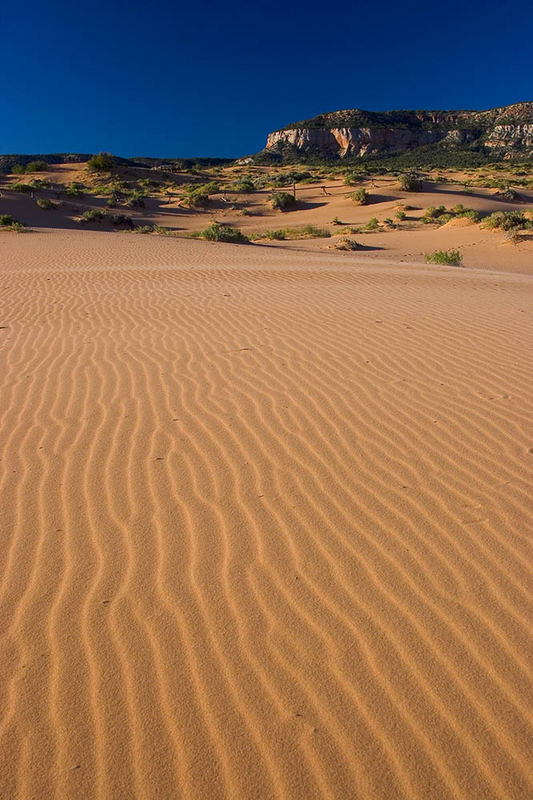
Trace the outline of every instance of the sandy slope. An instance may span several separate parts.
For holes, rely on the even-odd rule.
[[[1,742],[0,797],[109,799],[324,798],[526,798],[532,796],[530,509],[533,280],[529,276],[365,261],[361,258],[113,234],[53,233],[2,237],[2,539]]]

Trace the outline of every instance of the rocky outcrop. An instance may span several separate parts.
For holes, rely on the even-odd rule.
[[[527,157],[533,156],[533,103],[522,103],[483,112],[467,111],[368,112],[357,110],[351,110],[329,113],[288,127],[269,134],[265,151],[282,155],[288,152],[305,155],[310,154],[331,158],[359,157],[400,152],[428,145],[441,145],[445,147],[462,147],[471,146],[500,151],[503,156],[520,153]]]

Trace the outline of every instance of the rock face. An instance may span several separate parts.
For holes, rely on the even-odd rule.
[[[497,151],[500,156],[513,155],[533,156],[533,103],[529,102],[483,111],[415,111],[367,112],[356,109],[329,113],[287,127],[269,134],[265,150],[271,153],[301,155],[311,154],[329,158],[362,157],[368,155],[396,153],[428,145],[438,145],[444,147],[472,147]]]

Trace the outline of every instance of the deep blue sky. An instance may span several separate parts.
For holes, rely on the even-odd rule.
[[[452,0],[440,3],[400,0],[377,2],[298,2],[272,0],[251,2],[147,2],[114,0],[80,3],[70,0],[3,2],[0,20],[0,73],[3,79],[0,106],[0,153],[95,152],[103,150],[126,156],[236,156],[257,151],[264,145],[267,132],[321,112],[354,107],[376,110],[399,108],[487,108],[533,98],[532,40],[533,4],[530,0],[486,0],[482,3]]]

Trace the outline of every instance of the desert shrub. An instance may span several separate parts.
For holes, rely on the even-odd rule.
[[[268,230],[254,235],[253,239],[261,239],[280,240],[291,239],[314,238],[330,238],[331,232],[327,229],[318,227],[311,225],[306,225],[299,228],[288,228],[273,230]]]
[[[527,238],[517,230],[511,230],[506,232],[505,236],[506,240],[510,242],[511,244],[516,245],[525,240]]]
[[[243,193],[250,193],[255,191],[255,185],[251,179],[243,179],[232,183],[227,187],[231,191]]]
[[[14,219],[11,215],[7,214],[2,214],[0,217],[0,226],[6,230],[10,230],[16,232],[23,232],[27,230],[26,225]]]
[[[30,189],[36,190],[50,188],[50,182],[46,180],[40,179],[32,179],[28,185],[32,188]]]
[[[66,187],[65,192],[68,196],[75,197],[79,197],[83,196],[84,184],[74,181],[73,181]]]
[[[512,189],[508,187],[505,191],[500,194],[501,198],[507,201],[516,202],[522,199],[519,193]]]
[[[458,250],[451,250],[449,251],[435,251],[432,253],[425,254],[425,262],[433,264],[456,266],[460,266],[462,262],[462,256]]]
[[[292,193],[284,192],[275,192],[272,196],[271,200],[272,206],[274,209],[282,211],[282,212],[292,210],[296,207],[297,203],[295,198]]]
[[[124,214],[112,214],[108,218],[112,225],[117,226],[124,226],[130,228],[135,228],[134,224],[131,218]]]
[[[529,230],[533,229],[533,221],[527,218],[522,211],[510,211],[508,212],[495,212],[485,219],[483,227],[490,229],[501,229],[505,231],[525,229]]]
[[[42,160],[36,160],[28,163],[25,168],[25,172],[28,173],[39,172],[46,171],[49,167],[48,163]]]
[[[456,217],[472,219],[471,220],[477,223],[480,219],[480,213],[473,209],[467,208],[462,204],[457,204],[451,209],[451,213]]]
[[[132,191],[125,204],[126,206],[131,207],[137,207],[144,208],[145,204],[145,194],[139,191]]]
[[[431,206],[426,209],[424,214],[421,218],[421,221],[426,224],[431,223],[442,223],[442,218],[446,213],[446,207],[442,205],[438,207]]]
[[[88,163],[88,170],[96,172],[108,172],[112,171],[115,165],[115,159],[110,153],[101,152],[100,153],[91,157]]]
[[[23,193],[29,193],[33,191],[36,187],[29,184],[17,182],[16,183],[10,184],[9,187],[12,191]]]
[[[182,200],[182,204],[190,208],[201,208],[207,206],[209,202],[209,194],[201,189],[200,188],[195,190],[188,193],[186,197]]]
[[[55,209],[59,206],[48,198],[40,198],[36,200],[36,205],[40,208],[44,210],[50,210]]]
[[[332,224],[337,225],[341,225],[342,223],[338,216],[335,216],[332,221]]]
[[[302,228],[302,232],[305,237],[314,238],[328,238],[331,236],[331,232],[327,229],[323,228],[319,228],[315,226],[311,225],[306,225]]]
[[[201,232],[201,237],[210,241],[233,243],[248,243],[250,239],[240,231],[230,226],[217,223],[212,223],[210,226]]]
[[[361,245],[355,240],[351,239],[347,237],[345,237],[331,245],[336,249],[346,251],[352,251],[360,249]]]
[[[370,204],[370,196],[365,188],[361,188],[347,195],[356,203],[363,206]]]
[[[371,231],[379,229],[379,223],[378,219],[374,217],[364,226],[365,230]]]
[[[285,229],[278,229],[276,230],[268,230],[263,232],[256,237],[259,238],[263,238],[271,240],[280,240],[278,241],[284,240],[287,238]]]
[[[210,195],[219,191],[219,185],[215,182],[209,182],[204,184],[189,184],[185,190],[187,194],[185,198],[182,199],[182,204],[191,208],[199,208],[207,206],[209,202]]]
[[[402,221],[406,220],[407,216],[405,212],[401,210],[400,210],[396,212],[395,216],[398,221]]]
[[[14,164],[11,170],[12,175],[13,174],[24,174],[26,170],[24,165],[16,163],[17,164]]]
[[[422,189],[422,182],[415,173],[406,173],[399,176],[399,183],[400,187],[403,191],[412,192],[420,192]]]
[[[81,216],[81,221],[84,222],[101,221],[107,217],[106,212],[98,209],[91,209],[84,212]]]
[[[269,182],[272,187],[283,187],[291,185],[295,183],[306,181],[314,177],[312,174],[306,171],[299,171],[294,170],[269,177]]]
[[[344,177],[343,181],[345,185],[346,185],[350,186],[355,184],[359,181],[361,180],[361,175],[356,173],[347,173]]]

